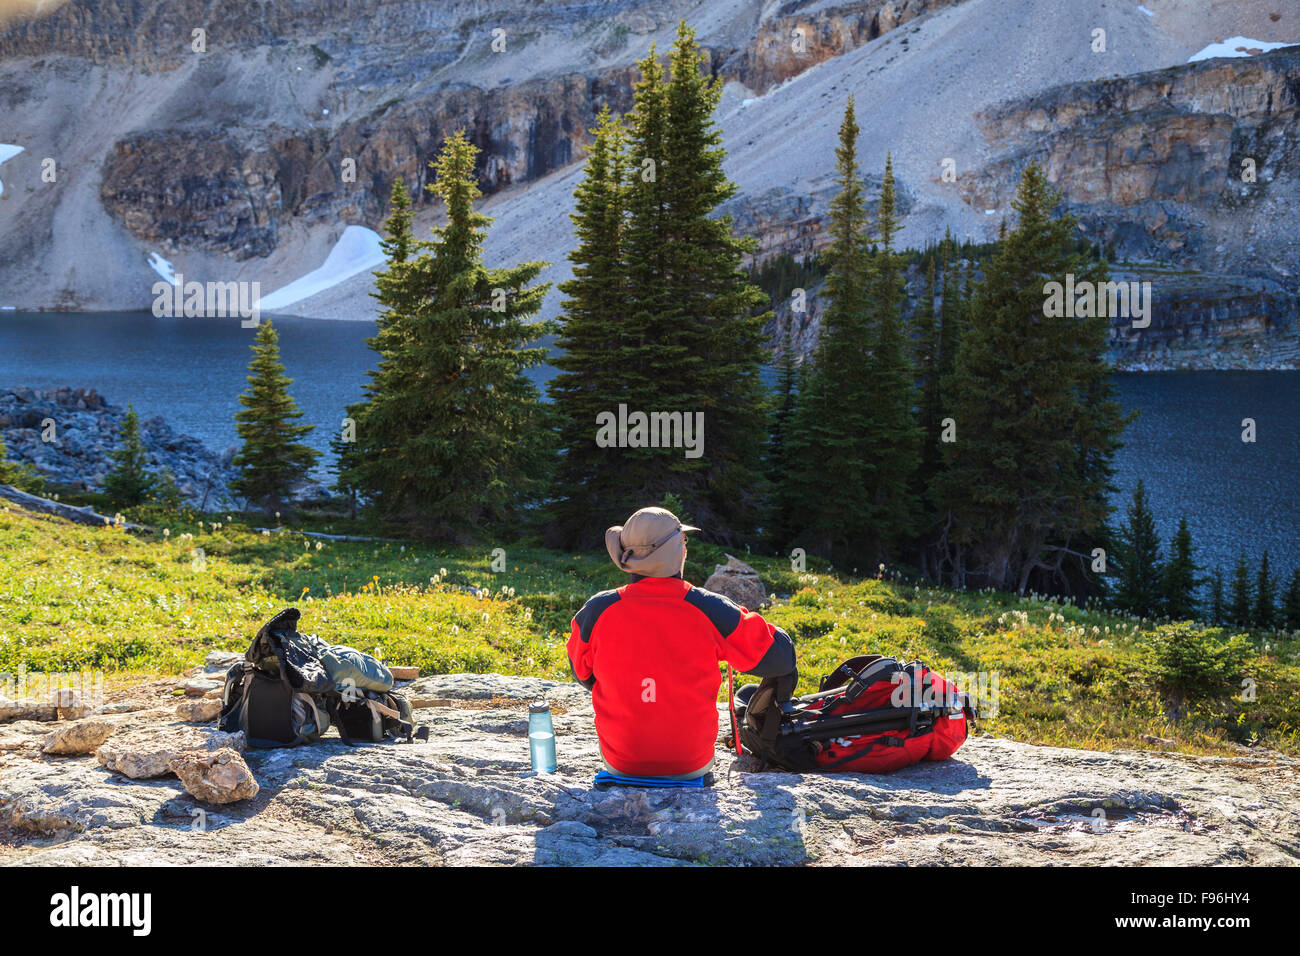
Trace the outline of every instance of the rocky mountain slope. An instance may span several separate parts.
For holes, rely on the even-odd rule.
[[[169,705],[171,685],[137,688],[74,727],[53,713],[0,725],[0,863],[31,865],[105,864],[234,865],[364,863],[439,865],[746,865],[1293,865],[1300,851],[1296,761],[1268,754],[1235,758],[1196,758],[1173,754],[1068,750],[975,736],[949,761],[919,764],[890,775],[799,775],[765,772],[719,747],[714,786],[704,790],[593,789],[592,780],[600,765],[588,694],[577,685],[489,674],[427,677],[408,687],[418,721],[432,728],[428,742],[348,747],[332,734],[310,747],[243,752],[256,787],[243,774],[195,780],[194,768],[213,763],[209,748],[233,743],[203,720],[205,700]],[[560,772],[542,777],[529,773],[526,704],[540,695],[550,699],[555,715]],[[41,753],[54,729],[65,753]],[[228,748],[223,759],[240,766]]]
[[[1231,35],[1300,42],[1300,14],[1275,0],[1044,3],[1040,0],[609,0],[543,3],[389,0],[363,13],[347,2],[96,3],[72,0],[48,14],[0,25],[0,103],[12,119],[1,136],[25,150],[0,167],[0,306],[66,309],[147,308],[156,276],[146,259],[158,252],[189,278],[259,281],[265,294],[319,265],[347,224],[379,228],[392,179],[424,185],[428,159],[448,132],[463,124],[482,151],[480,179],[497,222],[487,248],[494,260],[550,259],[549,279],[566,278],[573,188],[595,111],[629,105],[634,61],[655,42],[666,48],[678,16],[693,24],[726,91],[718,115],[739,195],[728,207],[739,227],[760,237],[761,253],[806,252],[824,244],[833,142],[846,94],[857,97],[864,171],[875,176],[890,152],[906,203],[903,242],[917,246],[944,233],[987,240],[1007,214],[1015,173],[1030,158],[1044,159],[1091,234],[1112,243],[1121,255],[1224,279],[1209,298],[1235,303],[1217,311],[1250,315],[1226,321],[1224,341],[1253,326],[1265,353],[1293,348],[1297,219],[1295,156],[1297,49],[1188,65],[1194,52]],[[371,317],[370,278],[362,275],[288,308],[300,314],[336,318]],[[1243,280],[1263,284],[1268,311],[1246,310],[1234,290]],[[1243,192],[1233,165],[1250,153],[1258,163],[1257,181]],[[1166,348],[1155,335],[1131,344],[1139,352]],[[40,179],[47,157],[58,164],[55,183]],[[423,204],[420,222],[432,224],[437,211]],[[1096,30],[1105,30],[1105,51],[1096,51]],[[206,52],[191,48],[201,28]]]

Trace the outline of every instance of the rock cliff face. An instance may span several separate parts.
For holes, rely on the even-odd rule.
[[[868,2],[812,3],[791,0],[778,7],[776,15],[759,24],[754,40],[724,61],[719,72],[725,78],[738,80],[750,89],[760,94],[817,64],[850,51],[926,13],[957,3],[962,0],[872,0]]]
[[[276,124],[261,127],[229,126],[222,129],[165,129],[134,133],[116,142],[104,166],[100,194],[104,206],[141,240],[222,252],[240,259],[267,255],[276,247],[283,224],[293,220],[339,220],[380,228],[394,180],[401,177],[420,204],[428,200],[423,187],[432,180],[428,162],[448,135],[462,127],[480,149],[480,185],[486,193],[536,179],[581,158],[595,114],[605,105],[617,113],[629,109],[633,70],[622,68],[593,77],[578,73],[491,90],[465,87],[384,103],[369,114],[343,122],[331,130],[295,130]]]
[[[112,217],[140,241],[174,250],[202,250],[242,260],[270,255],[292,221],[381,225],[393,181],[400,175],[421,204],[427,203],[428,163],[448,134],[461,127],[479,148],[479,183],[485,193],[533,181],[582,158],[599,109],[630,109],[636,54],[628,38],[659,32],[692,5],[620,0],[522,6],[514,0],[438,3],[391,0],[363,16],[346,0],[251,5],[246,2],[147,4],[74,0],[52,14],[0,28],[0,56],[69,59],[115,70],[175,75],[179,88],[146,127],[126,131],[111,143],[102,164],[98,198]],[[791,1],[763,21],[745,4],[729,4],[724,27],[701,35],[711,72],[760,92],[932,10],[960,0],[854,0],[833,4]],[[277,77],[265,94],[287,105],[272,109],[230,78],[249,70]],[[497,32],[508,51],[523,51],[534,76],[504,76],[506,57],[493,55]],[[193,30],[203,30],[203,52],[195,51]]]
[[[986,136],[1001,152],[993,161],[958,181],[965,200],[975,208],[1006,208],[1020,171],[1031,160],[1042,164],[1087,235],[1109,244],[1121,258],[1156,259],[1213,271],[1226,268],[1274,279],[1294,291],[1300,291],[1300,239],[1290,215],[1300,197],[1300,46],[1249,58],[1207,61],[1125,78],[1061,87],[989,110],[979,117]]]
[[[517,0],[388,0],[360,6],[350,0],[155,2],[71,0],[47,16],[0,25],[0,105],[12,122],[4,135],[25,149],[0,168],[0,306],[64,309],[148,308],[155,276],[145,260],[159,252],[189,276],[257,280],[269,292],[317,266],[348,224],[380,228],[392,183],[399,174],[414,191],[421,226],[434,221],[427,163],[450,132],[462,126],[480,150],[479,181],[498,219],[489,254],[552,261],[546,280],[565,280],[572,187],[598,109],[627,110],[638,58],[655,42],[665,50],[679,16],[696,26],[708,69],[727,84],[718,114],[739,194],[722,210],[759,242],[758,257],[823,249],[833,181],[830,158],[845,95],[857,94],[868,197],[889,150],[904,197],[903,242],[918,247],[950,230],[961,238],[990,239],[1008,208],[1018,173],[1031,158],[1044,162],[1088,236],[1130,263],[1149,262],[1220,279],[1199,281],[1187,327],[1123,340],[1116,355],[1169,351],[1169,341],[1220,338],[1237,358],[1293,354],[1287,330],[1300,284],[1300,189],[1296,180],[1298,47],[1243,59],[1184,63],[1203,43],[1236,33],[1287,41],[1299,24],[1262,1],[1155,3],[1154,17],[1096,0],[1079,0],[1050,23],[1037,22],[1033,0],[589,0],[522,4]],[[365,278],[313,300],[304,314],[366,319],[374,309]],[[1124,36],[1123,48],[1100,58],[1076,41],[1095,21]],[[956,184],[936,179],[944,156],[958,162]],[[1254,181],[1241,180],[1242,160],[1254,161]],[[58,181],[42,179],[47,163],[57,163]],[[556,295],[547,298],[544,318],[559,308]]]

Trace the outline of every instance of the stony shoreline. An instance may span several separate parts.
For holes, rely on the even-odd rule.
[[[108,453],[116,447],[126,408],[111,404],[93,389],[67,387],[44,390],[21,387],[0,388],[0,427],[10,460],[26,463],[51,482],[80,490],[99,491],[110,466]],[[176,433],[160,415],[140,420],[141,438],[148,455],[150,467],[157,473],[165,468],[172,472],[184,503],[201,510],[216,510],[235,506],[237,500],[229,488],[237,473],[232,465],[234,446],[217,453],[192,436]]]

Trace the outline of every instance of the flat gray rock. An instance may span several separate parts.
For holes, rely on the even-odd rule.
[[[765,773],[718,746],[714,786],[705,790],[592,789],[600,765],[588,694],[575,684],[487,675],[423,677],[411,686],[413,697],[439,703],[416,710],[416,719],[432,728],[429,742],[348,747],[334,735],[306,748],[246,751],[243,756],[260,789],[254,798],[216,808],[198,803],[176,779],[132,781],[86,757],[44,758],[35,746],[0,751],[0,824],[19,834],[18,841],[0,845],[0,863],[39,865],[98,864],[246,865],[354,863],[536,865],[959,865],[1294,865],[1300,857],[1300,761],[1276,756],[1205,758],[1138,752],[1103,753],[1036,746],[985,737],[972,738],[951,761],[920,764],[886,776]],[[529,770],[526,702],[542,694],[553,703],[560,771],[539,777]],[[50,732],[47,723],[8,724],[8,739]]]

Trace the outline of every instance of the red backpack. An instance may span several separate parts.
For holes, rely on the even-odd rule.
[[[894,658],[873,655],[850,658],[821,680],[818,693],[792,698],[795,677],[767,678],[760,684],[741,687],[732,697],[732,732],[726,742],[738,752],[756,755],[768,765],[792,772],[842,772],[885,773],[925,760],[942,760],[951,756],[967,739],[968,723],[977,716],[969,696],[919,661],[902,664]]]

